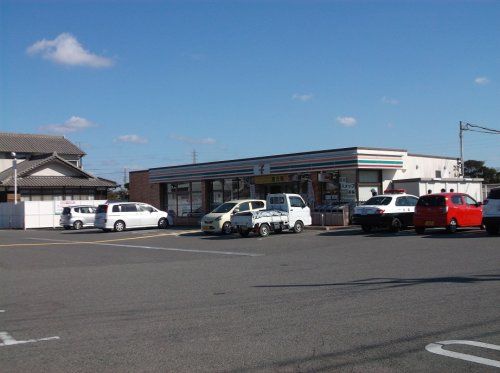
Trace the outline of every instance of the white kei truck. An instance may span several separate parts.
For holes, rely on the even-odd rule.
[[[292,194],[284,193],[282,194],[268,194],[266,201],[266,209],[264,210],[243,212],[232,215],[231,220],[231,224],[239,233],[242,237],[246,237],[251,232],[257,233],[262,237],[266,237],[272,232],[279,233],[285,230],[290,230],[296,233],[302,232],[303,228],[312,224],[310,209],[299,194]]]

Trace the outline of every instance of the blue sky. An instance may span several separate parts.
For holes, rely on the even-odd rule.
[[[0,131],[64,134],[87,152],[83,166],[99,176],[122,181],[123,168],[138,169],[191,162],[191,153],[195,148],[200,162],[272,154],[354,146],[406,148],[413,153],[458,156],[458,121],[463,120],[500,130],[500,1],[387,1],[246,1],[145,1],[141,2],[15,1],[2,0],[0,6]],[[465,159],[484,159],[489,166],[500,167],[500,136],[468,132],[465,136]]]

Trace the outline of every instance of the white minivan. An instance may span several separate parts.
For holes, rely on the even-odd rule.
[[[159,210],[152,206],[144,203],[128,202],[115,202],[103,204],[97,207],[94,226],[105,231],[113,230],[117,232],[132,228],[157,227],[161,229],[165,229],[169,226],[173,225],[173,219],[167,212]]]

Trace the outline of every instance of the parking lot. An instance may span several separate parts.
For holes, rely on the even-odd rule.
[[[500,346],[500,238],[478,230],[462,230],[452,236],[438,230],[417,236],[411,230],[394,234],[382,232],[362,233],[357,229],[278,234],[267,237],[205,236],[192,229],[173,228],[106,233],[96,230],[67,231],[61,230],[0,231],[0,338],[0,359],[3,371],[72,371],[224,371],[239,372],[272,371],[284,372],[307,371],[397,372],[406,371],[492,371],[496,368],[479,359],[440,355],[427,350],[428,344],[445,341],[468,341]],[[445,347],[467,356],[479,357],[500,363],[500,350],[471,343]]]

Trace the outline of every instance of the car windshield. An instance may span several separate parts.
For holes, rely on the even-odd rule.
[[[392,199],[392,197],[381,196],[377,196],[369,199],[365,204],[366,205],[389,205]]]
[[[420,198],[417,203],[417,206],[432,207],[441,207],[446,206],[445,198],[442,196],[426,196]]]
[[[226,213],[230,211],[235,205],[236,207],[236,203],[225,203],[221,205],[214,210],[213,209],[213,213]]]

